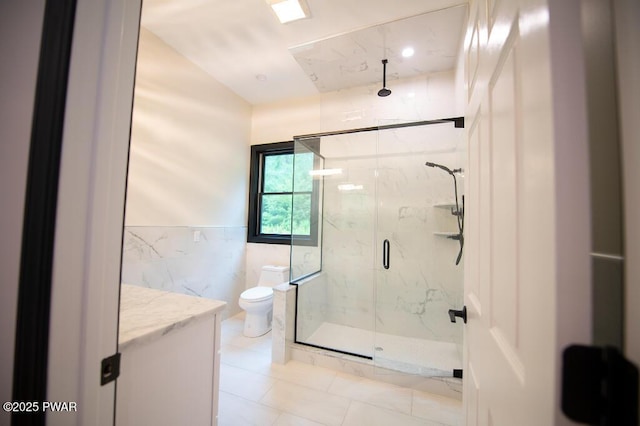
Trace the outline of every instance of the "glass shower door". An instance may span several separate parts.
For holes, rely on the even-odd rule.
[[[314,182],[318,185],[320,196],[318,220],[320,234],[317,246],[304,245],[298,238],[292,238],[291,259],[293,282],[297,287],[297,305],[296,342],[366,358],[373,358],[374,272],[373,264],[374,250],[375,204],[376,136],[371,132],[322,136],[318,139],[296,139],[295,155],[313,150],[319,158],[318,167],[312,171]],[[310,264],[309,259],[320,260],[313,268],[301,266]]]
[[[461,168],[463,163],[462,132],[450,123],[382,130],[377,132],[377,162],[376,197],[377,217],[375,229],[376,248],[374,362],[378,374],[400,372],[425,376],[452,377],[453,369],[462,369],[462,325],[449,322],[448,309],[456,309],[463,304],[463,261],[456,265],[459,244],[455,238],[458,232],[456,218],[451,211],[454,201],[453,177],[441,169],[426,167],[425,162],[440,163],[452,169]]]
[[[309,244],[303,239],[293,237],[291,251],[292,282],[297,285],[296,342],[302,344],[371,359],[379,375],[401,372],[426,376],[453,376],[453,370],[461,368],[462,325],[450,323],[448,310],[462,307],[462,263],[455,265],[458,252],[456,217],[451,214],[454,198],[452,177],[439,168],[426,167],[425,162],[439,163],[451,168],[461,168],[463,163],[462,130],[455,128],[451,121],[440,124],[417,125],[372,129],[296,139],[295,156],[313,153],[317,156],[313,173],[314,187],[318,194],[317,244]]]

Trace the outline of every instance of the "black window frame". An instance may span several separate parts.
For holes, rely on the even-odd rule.
[[[294,154],[294,141],[278,142],[251,146],[248,215],[247,242],[254,243],[280,244],[291,245],[294,237],[296,245],[318,246],[318,221],[320,185],[315,179],[312,184],[311,199],[310,235],[270,234],[260,233],[261,213],[261,200],[264,193],[264,181],[263,177],[265,158],[270,155],[281,155]],[[297,191],[281,193],[290,195],[308,193],[309,191]]]

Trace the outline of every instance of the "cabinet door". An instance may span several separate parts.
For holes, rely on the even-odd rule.
[[[165,335],[148,342],[135,343],[121,351],[121,376],[118,382],[116,413],[116,425],[120,426],[149,424],[160,425],[160,424],[173,425],[184,424],[186,418],[191,425],[214,425],[217,414],[217,403],[219,359],[216,347],[216,316],[193,322],[182,328],[175,328]]]

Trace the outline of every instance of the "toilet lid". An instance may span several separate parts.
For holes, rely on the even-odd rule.
[[[257,286],[244,291],[241,295],[241,298],[247,301],[254,302],[262,301],[271,298],[273,294],[273,289],[269,287]]]

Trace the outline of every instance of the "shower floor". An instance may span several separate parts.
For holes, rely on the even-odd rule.
[[[321,324],[318,328],[305,342],[310,344],[341,351],[359,354],[373,358],[375,365],[383,368],[400,372],[425,376],[449,377],[453,375],[453,370],[462,368],[461,352],[455,343],[427,340],[373,332],[373,331],[326,322]]]

